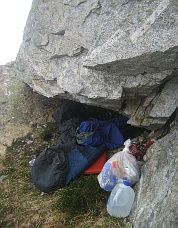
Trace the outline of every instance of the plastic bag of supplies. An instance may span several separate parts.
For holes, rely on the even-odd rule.
[[[118,152],[111,157],[104,165],[102,170],[98,176],[98,180],[101,188],[107,191],[112,191],[116,184],[123,181],[123,179],[128,178],[126,179],[130,182],[131,186],[137,182],[138,182],[140,174],[139,169],[136,158],[131,154],[129,152],[129,148],[131,144],[131,140],[129,139],[124,142],[125,147],[122,151]]]

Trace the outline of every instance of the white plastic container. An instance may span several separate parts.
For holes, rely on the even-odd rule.
[[[130,186],[130,185],[129,181],[123,181],[123,183],[118,183],[112,190],[107,203],[107,211],[111,216],[119,218],[128,216],[130,212],[134,201],[135,195],[134,191]]]

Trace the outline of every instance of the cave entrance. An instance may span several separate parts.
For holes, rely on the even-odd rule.
[[[65,100],[57,112],[53,114],[53,116],[57,123],[59,124],[67,120],[77,118],[82,121],[92,120],[105,121],[112,121],[117,118],[119,117],[123,117],[124,121],[123,125],[121,122],[119,129],[123,132],[124,140],[129,139],[127,138],[133,139],[143,133],[149,134],[151,131],[145,128],[138,127],[125,123],[127,122],[129,118],[120,114],[118,111],[116,111],[104,108],[80,103],[69,100]]]

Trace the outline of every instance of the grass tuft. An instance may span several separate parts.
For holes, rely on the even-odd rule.
[[[55,203],[53,206],[54,209],[57,209],[71,217],[73,216],[85,214],[86,213],[96,216],[100,214],[102,210],[106,205],[107,200],[109,196],[109,193],[101,189],[98,183],[97,176],[93,175],[88,175],[90,176],[82,176],[71,183],[70,186],[64,188],[59,198]]]

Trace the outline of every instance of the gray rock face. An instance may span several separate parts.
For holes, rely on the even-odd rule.
[[[130,217],[134,228],[138,228],[142,227],[147,228],[165,228],[167,227],[174,228],[178,227],[178,219],[177,215],[178,201],[177,192],[178,194],[178,178],[177,174],[178,170],[178,159],[177,155],[178,149],[178,117],[177,122],[172,130],[170,134],[159,140],[151,147],[147,155],[151,159],[142,167],[141,174],[141,178],[139,184],[135,187],[137,187],[137,192],[135,201],[131,216]]]
[[[177,37],[178,31],[178,16],[177,18],[178,5],[177,1],[169,0],[142,1],[138,0],[134,1],[124,0],[119,1],[115,0],[110,1],[104,0],[55,0],[51,1],[43,0],[34,0],[31,9],[24,32],[23,42],[20,48],[16,61],[16,74],[18,78],[32,87],[37,92],[47,97],[52,97],[57,96],[78,101],[119,111],[130,118],[129,122],[133,125],[139,126],[143,126],[149,129],[154,129],[163,125],[178,105],[178,95],[174,92],[178,87],[177,74],[178,62],[178,41]]]
[[[53,98],[47,98],[33,91],[29,86],[22,82],[16,79],[13,73],[13,61],[10,65],[0,66],[0,127],[0,168],[1,166],[1,159],[4,155],[8,146],[10,146],[14,139],[25,136],[27,133],[32,132],[34,123],[44,124],[47,122],[51,122],[55,120],[52,117],[52,113],[54,113],[59,107],[61,103],[59,99]]]

